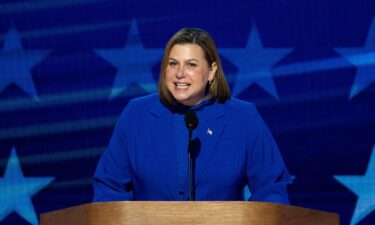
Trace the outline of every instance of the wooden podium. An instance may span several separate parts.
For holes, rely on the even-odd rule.
[[[130,202],[114,202],[92,203],[41,214],[41,225],[160,225],[177,225],[181,224],[186,225],[206,224],[223,225],[240,225],[244,224],[249,225],[339,225],[339,216],[338,214],[279,204],[258,202],[171,202],[134,201]]]

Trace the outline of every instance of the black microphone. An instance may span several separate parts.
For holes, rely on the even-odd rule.
[[[198,126],[199,120],[195,112],[193,111],[188,111],[185,115],[185,124],[189,131],[188,153],[188,167],[189,187],[189,200],[192,201],[196,200],[195,199],[194,176],[194,171],[193,160],[191,154],[192,148],[191,150],[192,142],[192,131]]]
[[[198,125],[199,121],[197,116],[195,112],[193,111],[188,111],[185,115],[185,123],[186,127],[190,130],[194,130]]]

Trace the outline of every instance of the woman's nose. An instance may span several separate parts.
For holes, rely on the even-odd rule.
[[[184,66],[180,66],[178,69],[176,76],[178,78],[183,78],[187,75],[185,75],[185,71]]]

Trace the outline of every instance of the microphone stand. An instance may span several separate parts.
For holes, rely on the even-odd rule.
[[[191,151],[192,151],[191,147],[192,137],[192,128],[189,128],[189,134],[188,151],[188,167],[189,191],[189,201],[195,201],[195,196],[194,179],[193,162]]]
[[[198,126],[199,120],[195,112],[193,111],[188,111],[185,115],[185,124],[189,131],[188,153],[188,168],[189,188],[189,198],[190,202],[195,200],[195,195],[194,178],[195,174],[194,173],[194,168],[192,150],[192,131]]]

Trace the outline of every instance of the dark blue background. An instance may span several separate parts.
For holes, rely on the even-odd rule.
[[[335,179],[335,175],[365,175],[375,141],[375,82],[370,82],[368,86],[353,97],[349,97],[358,70],[357,66],[349,62],[337,49],[342,48],[363,48],[368,38],[375,11],[375,2],[371,0],[296,0],[204,1],[200,0],[182,1],[116,1],[92,0],[30,1],[0,0],[0,53],[9,31],[16,28],[24,50],[51,50],[48,55],[30,68],[31,77],[35,87],[37,96],[32,96],[13,82],[0,90],[0,174],[4,173],[11,149],[15,147],[25,177],[56,177],[53,182],[31,197],[37,214],[89,202],[92,196],[91,180],[97,161],[107,145],[117,118],[129,99],[150,93],[136,83],[131,83],[120,95],[110,98],[112,86],[119,68],[97,54],[95,50],[122,48],[126,46],[132,25],[136,25],[140,42],[145,49],[163,49],[170,36],[182,27],[199,27],[205,29],[213,35],[220,50],[245,49],[250,33],[257,30],[264,49],[290,49],[289,53],[277,60],[271,68],[274,73],[273,80],[278,93],[278,100],[254,82],[236,97],[256,103],[259,111],[273,133],[290,171],[296,178],[290,188],[290,198],[293,205],[335,212],[341,215],[341,224],[349,224],[356,206],[357,196],[349,189]],[[247,76],[239,73],[241,67],[222,54],[223,66],[233,89],[237,76]],[[10,213],[0,224],[30,224],[16,213]],[[160,59],[148,67],[157,83]],[[358,225],[375,224],[375,213],[370,213]],[[290,66],[292,72],[278,76],[276,71],[282,71],[283,66]],[[301,71],[293,70],[298,63],[307,63]],[[320,62],[321,68],[309,69],[312,62]],[[375,69],[369,76],[375,77]],[[4,82],[0,73],[0,85]],[[329,59],[335,59],[334,65]]]

